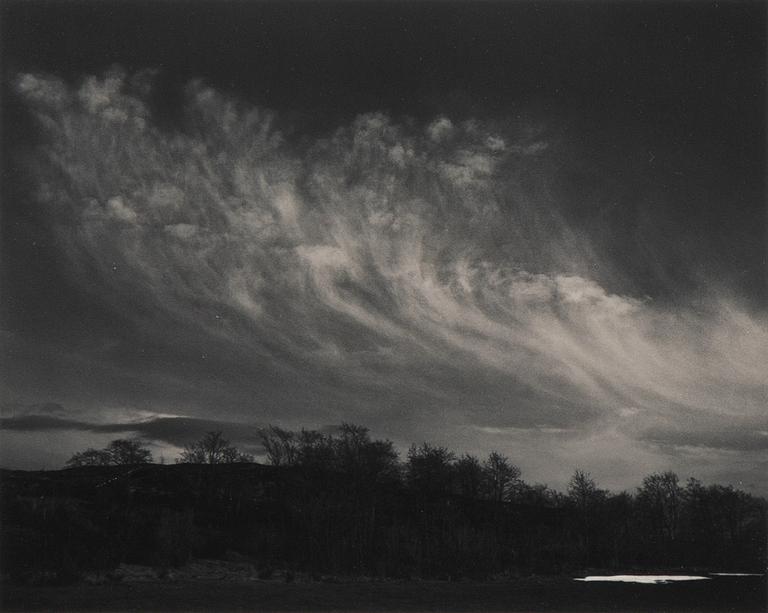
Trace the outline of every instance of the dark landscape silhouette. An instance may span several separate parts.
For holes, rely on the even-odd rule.
[[[650,474],[634,492],[614,493],[601,489],[589,474],[575,470],[566,493],[525,482],[511,460],[495,452],[484,460],[427,443],[412,446],[402,462],[390,441],[373,439],[366,428],[345,423],[336,432],[290,431],[275,427],[260,431],[268,464],[258,464],[232,447],[219,431],[189,445],[175,465],[150,464],[151,456],[139,441],[115,440],[105,450],[80,452],[71,457],[70,468],[58,471],[2,471],[2,572],[17,585],[62,585],[82,580],[88,574],[118,581],[120,564],[150,566],[160,579],[198,558],[244,563],[253,578],[314,581],[361,578],[409,580],[486,581],[533,575],[569,575],[589,569],[646,571],[694,569],[762,573],[766,563],[766,500],[725,485],[705,485],[692,478],[683,484],[673,472]]]

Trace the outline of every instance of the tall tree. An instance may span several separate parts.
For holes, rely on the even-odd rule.
[[[391,441],[385,440],[372,440],[368,428],[348,423],[342,423],[334,440],[334,444],[337,466],[344,473],[351,476],[360,484],[365,483],[370,484],[384,480],[390,480],[398,477],[398,456]]]
[[[569,482],[567,491],[569,500],[575,506],[578,519],[578,536],[584,561],[588,563],[594,554],[594,545],[597,529],[597,522],[600,511],[600,506],[608,493],[599,489],[591,474],[580,469],[576,469]]]
[[[465,454],[455,462],[454,470],[456,477],[456,487],[459,494],[471,498],[479,498],[481,494],[483,483],[483,468],[478,458],[469,454]]]
[[[118,439],[110,442],[105,451],[110,455],[112,464],[120,465],[143,464],[152,462],[152,454],[142,441],[134,439]]]
[[[228,440],[224,439],[221,431],[212,431],[207,433],[202,439],[186,445],[177,463],[200,464],[216,464],[240,462],[253,462],[253,455],[241,453],[236,447],[230,445]]]
[[[299,458],[299,445],[296,433],[271,425],[266,428],[259,430],[259,436],[266,453],[267,459],[272,465],[279,466],[291,466],[296,464]]]
[[[653,529],[662,540],[674,541],[678,535],[680,515],[683,493],[678,481],[678,477],[674,472],[669,471],[662,473],[654,473],[644,478],[643,483],[638,492],[638,501],[646,511]]]
[[[90,448],[83,451],[74,453],[66,463],[67,466],[75,467],[80,466],[104,466],[112,463],[112,458],[109,452],[105,450],[98,450]]]
[[[432,445],[424,441],[420,446],[412,445],[408,452],[406,467],[406,474],[409,484],[417,491],[428,493],[446,493],[450,490],[452,464],[455,460],[455,455],[445,447]]]
[[[332,437],[316,430],[303,429],[296,435],[297,457],[297,463],[306,468],[312,471],[327,471],[333,469],[335,462],[335,456],[334,443]]]
[[[521,474],[520,468],[511,463],[507,457],[493,450],[483,465],[483,471],[486,489],[490,499],[498,501],[502,501],[509,500],[512,496],[517,485],[518,485]]]
[[[602,491],[598,489],[595,480],[592,478],[590,473],[577,469],[572,476],[568,485],[568,495],[570,499],[581,512],[587,513],[594,504],[602,497]]]

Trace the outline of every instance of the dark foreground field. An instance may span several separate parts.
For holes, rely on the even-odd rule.
[[[3,611],[331,611],[594,611],[618,613],[629,612],[706,612],[713,611],[766,612],[766,585],[764,577],[727,578],[663,585],[614,584],[578,582],[566,577],[552,578],[527,578],[504,582],[447,582],[429,581],[325,583],[321,582],[289,583],[270,581],[228,581],[220,580],[123,582],[97,585],[80,584],[64,587],[29,587],[5,586],[2,595]]]
[[[582,505],[576,498],[529,487],[501,500],[454,490],[449,478],[442,489],[429,488],[434,479],[407,477],[409,469],[392,465],[386,472],[349,461],[347,468],[263,466],[259,464],[87,466],[58,471],[0,471],[0,567],[3,611],[564,611],[645,612],[766,611],[765,577],[720,577],[667,585],[574,582],[585,568],[602,569],[601,573],[689,574],[685,570],[763,573],[766,567],[766,502],[730,488],[692,483],[676,491],[674,508],[658,503],[658,496],[601,493]],[[671,508],[678,512],[673,531],[665,521]],[[362,449],[377,445],[363,440]]]

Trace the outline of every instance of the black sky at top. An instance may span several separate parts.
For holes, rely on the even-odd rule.
[[[265,105],[331,115],[377,109],[420,115],[451,104],[468,113],[484,109],[508,113],[510,106],[534,99],[544,107],[562,106],[611,112],[617,120],[631,119],[690,136],[713,146],[734,147],[735,137],[758,133],[750,123],[763,112],[765,74],[765,8],[763,4],[587,3],[269,3],[55,3],[4,3],[4,70],[49,70],[75,78],[85,73],[97,73],[116,62],[127,68],[161,67],[170,82],[199,77]],[[758,144],[755,137],[741,146]]]
[[[459,118],[475,115],[508,117],[522,111],[560,120],[560,130],[576,125],[589,157],[620,177],[625,143],[653,148],[656,155],[688,163],[681,175],[652,169],[646,179],[667,195],[688,194],[676,200],[668,235],[673,242],[676,227],[694,227],[713,248],[713,258],[743,277],[742,285],[757,304],[766,301],[765,256],[765,43],[766,9],[765,3],[361,3],[4,2],[2,12],[3,108],[3,326],[26,334],[77,336],[117,327],[112,314],[68,286],[41,212],[27,198],[23,167],[17,155],[36,140],[33,124],[10,92],[12,79],[21,71],[53,72],[75,81],[118,64],[129,70],[155,66],[161,69],[154,102],[157,117],[171,128],[178,117],[182,84],[195,76],[252,102],[281,111],[299,131],[325,130],[357,113],[376,110],[426,119],[443,112]],[[575,201],[588,200],[596,178],[589,168],[559,188]]]
[[[538,21],[534,10],[515,10],[511,24],[498,14],[504,9],[487,10],[458,6],[446,13],[445,7],[428,6],[293,4],[267,6],[219,5],[126,5],[100,9],[68,5],[62,16],[58,7],[46,15],[51,24],[32,16],[30,29],[18,28],[17,36],[28,44],[26,51],[43,64],[52,62],[75,72],[111,61],[141,64],[159,61],[176,74],[216,74],[217,80],[239,89],[262,93],[279,105],[313,98],[313,104],[330,97],[343,106],[358,105],[366,99],[390,102],[417,90],[462,81],[498,90],[498,68],[506,68],[504,60],[477,66],[477,58],[503,49],[517,56],[517,61],[526,64],[526,56],[542,56],[540,48],[527,49]],[[546,63],[553,57],[536,58]],[[114,25],[119,25],[120,33],[116,36]]]

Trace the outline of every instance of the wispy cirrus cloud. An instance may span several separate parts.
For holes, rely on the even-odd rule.
[[[46,204],[74,279],[140,327],[160,312],[185,327],[272,366],[276,377],[304,377],[330,398],[359,399],[356,419],[398,436],[426,417],[415,432],[427,432],[439,409],[446,429],[477,442],[490,427],[588,435],[619,421],[632,426],[621,430],[637,451],[656,443],[685,445],[692,423],[715,424],[726,418],[737,431],[765,412],[768,353],[767,314],[749,310],[714,284],[703,300],[669,302],[626,289],[634,286],[585,229],[573,223],[547,187],[559,159],[558,138],[537,127],[440,117],[421,125],[376,113],[364,115],[326,135],[310,138],[288,137],[279,116],[192,81],[186,88],[183,126],[175,131],[158,127],[150,110],[152,71],[130,75],[116,69],[101,77],[88,77],[75,86],[50,75],[21,74],[15,85],[41,124],[45,139],[33,162],[39,199]],[[259,421],[280,417],[276,408],[255,415]],[[701,440],[717,436],[715,426],[703,426]]]

